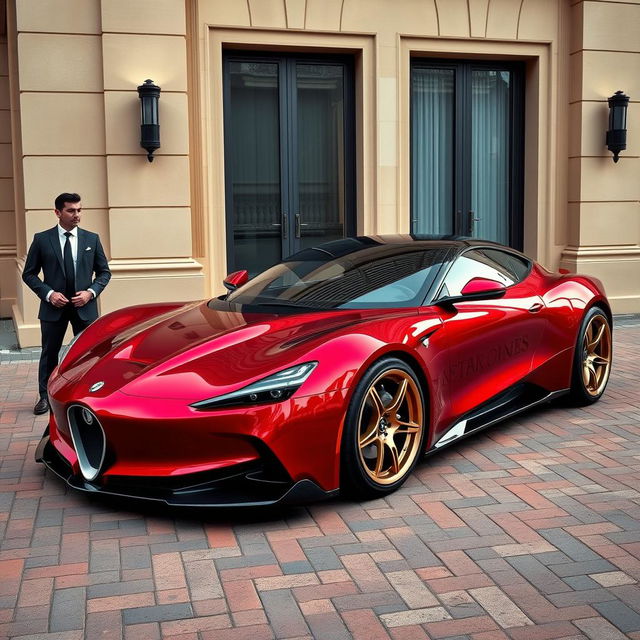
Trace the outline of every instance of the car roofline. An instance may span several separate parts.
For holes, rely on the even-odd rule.
[[[353,238],[356,240],[372,240],[381,244],[398,245],[404,245],[408,247],[418,243],[426,245],[430,244],[444,246],[448,246],[456,256],[471,248],[493,248],[507,251],[515,254],[532,261],[527,255],[512,247],[493,241],[465,236],[438,234],[364,234]]]

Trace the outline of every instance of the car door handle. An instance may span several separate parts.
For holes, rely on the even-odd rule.
[[[531,313],[536,313],[543,309],[544,305],[542,303],[536,302],[527,310]]]

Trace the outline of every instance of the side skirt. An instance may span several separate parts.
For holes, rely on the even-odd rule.
[[[566,394],[570,389],[549,392],[539,387],[525,383],[517,385],[470,412],[451,426],[433,445],[424,455],[428,455],[464,438],[479,432],[499,422],[507,419],[541,404],[548,402]]]

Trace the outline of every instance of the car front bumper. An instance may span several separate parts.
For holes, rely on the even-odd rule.
[[[339,446],[346,396],[345,390],[292,398],[279,403],[205,411],[194,410],[185,400],[172,398],[142,398],[117,391],[92,393],[54,374],[49,383],[50,418],[48,427],[37,450],[36,458],[73,488],[86,492],[159,501],[178,506],[266,505],[313,501],[337,494],[339,483]],[[83,441],[84,435],[94,429],[99,439]],[[85,452],[97,444],[101,449],[98,455]],[[82,415],[89,415],[88,422],[83,422]]]
[[[259,464],[238,465],[221,473],[200,472],[182,475],[177,478],[153,477],[110,476],[107,480],[89,481],[73,471],[73,467],[58,451],[51,441],[48,428],[36,449],[35,460],[43,464],[72,488],[87,493],[158,502],[177,507],[248,507],[302,504],[327,499],[337,494],[338,490],[326,491],[309,479],[303,479],[296,482],[270,479]]]

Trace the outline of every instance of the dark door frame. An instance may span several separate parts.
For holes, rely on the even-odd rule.
[[[454,178],[453,195],[454,212],[452,210],[454,233],[458,235],[470,235],[471,228],[471,77],[474,70],[480,69],[510,72],[513,84],[510,94],[509,117],[510,124],[509,165],[510,170],[509,191],[509,245],[519,250],[523,250],[524,206],[524,84],[525,66],[523,62],[512,62],[500,60],[446,59],[419,58],[411,58],[411,71],[416,68],[428,68],[449,69],[454,71],[454,161],[453,174]],[[411,161],[410,174],[413,181],[413,144],[411,141]],[[413,122],[413,104],[410,100],[410,127]],[[410,206],[413,213],[413,188],[410,192]],[[413,83],[413,73],[410,73],[411,83]]]
[[[224,50],[223,55],[223,112],[229,114],[231,107],[229,63],[234,62],[267,62],[278,64],[279,128],[280,158],[281,228],[282,257],[293,254],[300,248],[299,235],[299,220],[295,218],[299,211],[298,166],[297,139],[298,132],[296,67],[297,63],[310,64],[336,64],[344,68],[344,93],[343,97],[344,125],[343,135],[345,171],[345,203],[344,237],[356,235],[357,221],[356,196],[355,99],[354,61],[352,56],[331,54],[325,55],[298,53],[287,54],[278,52]],[[234,242],[233,197],[233,178],[227,158],[227,154],[233,143],[230,129],[226,116],[224,122],[225,165],[225,207],[227,262],[229,272],[243,266],[234,264],[233,246]]]

